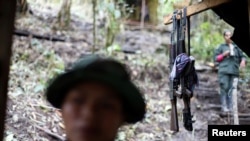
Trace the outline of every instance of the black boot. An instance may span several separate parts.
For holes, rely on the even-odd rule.
[[[183,123],[186,130],[191,131],[193,130],[193,126],[192,125],[194,121],[192,119],[193,116],[191,115],[190,108],[188,109],[183,109]]]

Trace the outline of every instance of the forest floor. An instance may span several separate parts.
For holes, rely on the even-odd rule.
[[[91,53],[92,45],[92,24],[84,21],[76,15],[72,15],[71,26],[69,30],[59,31],[54,30],[51,26],[56,16],[52,8],[39,8],[35,4],[32,9],[35,15],[27,15],[16,19],[15,29],[46,36],[54,36],[67,39],[64,41],[53,41],[37,39],[31,36],[27,37],[14,35],[13,38],[12,61],[10,73],[8,106],[7,110],[5,140],[8,141],[54,141],[64,139],[65,135],[63,122],[59,111],[50,106],[45,100],[43,94],[46,85],[46,81],[55,74],[59,73],[73,61],[86,54]],[[129,65],[133,75],[133,79],[144,93],[147,103],[147,113],[144,121],[133,125],[126,125],[120,129],[117,140],[122,141],[207,141],[207,124],[229,124],[228,118],[223,118],[220,114],[218,89],[217,72],[209,67],[197,61],[197,67],[200,84],[197,88],[191,101],[191,111],[196,121],[193,125],[194,129],[191,133],[184,129],[182,123],[182,112],[183,104],[181,99],[177,100],[178,113],[178,117],[180,129],[179,133],[173,134],[170,130],[170,116],[171,106],[168,93],[168,76],[169,72],[168,67],[168,56],[165,54],[166,50],[166,46],[169,42],[169,34],[168,27],[162,27],[155,29],[139,29],[132,26],[126,26],[125,30],[116,37],[116,43],[120,44],[122,50],[136,51],[135,55],[117,51],[111,51],[105,52],[101,45],[103,42],[103,38],[99,33],[97,37],[99,44],[97,53],[110,55]],[[248,85],[243,85],[239,87],[238,101],[239,113],[249,113],[249,97]]]

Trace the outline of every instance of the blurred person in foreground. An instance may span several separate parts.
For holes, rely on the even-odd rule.
[[[220,89],[220,96],[221,106],[222,112],[227,112],[232,111],[233,107],[232,100],[232,91],[233,89],[237,89],[239,73],[240,69],[241,69],[245,68],[246,64],[246,57],[240,48],[231,40],[232,35],[232,31],[226,30],[223,34],[225,42],[215,49],[215,52],[214,61],[218,63],[218,77]]]
[[[125,65],[113,59],[101,57],[97,55],[91,55],[81,59],[73,64],[72,68],[52,79],[47,87],[45,95],[47,100],[56,108],[61,110],[63,120],[65,125],[66,135],[68,141],[113,141],[115,140],[120,127],[126,124],[133,124],[143,120],[146,112],[146,104],[143,96],[137,87],[131,82],[129,73],[126,69]]]

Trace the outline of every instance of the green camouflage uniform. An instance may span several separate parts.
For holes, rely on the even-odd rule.
[[[217,58],[218,56],[222,55],[222,53],[228,50],[229,50],[229,46],[226,44],[222,44],[215,50],[215,54],[214,59],[217,64],[218,62],[218,68],[219,66],[218,73],[218,77],[220,88],[220,98],[222,106],[222,110],[225,111],[232,110],[232,101],[231,92],[233,88],[232,85],[235,78],[236,83],[237,83],[239,75],[239,69],[241,60],[245,58],[244,54],[243,53],[239,47],[236,46],[238,45],[233,44],[234,46],[234,55],[230,55],[225,57],[223,57],[223,59],[218,61]]]

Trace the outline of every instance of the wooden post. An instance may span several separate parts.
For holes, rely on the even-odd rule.
[[[3,141],[4,136],[6,108],[7,101],[8,85],[9,71],[11,54],[12,40],[12,36],[14,29],[15,14],[16,8],[16,0],[0,0],[0,34],[0,83],[0,141]]]
[[[233,86],[231,87],[233,87],[232,92],[232,99],[233,109],[233,113],[234,125],[239,125],[238,110],[237,95],[237,88],[238,78],[234,78],[233,82]]]

